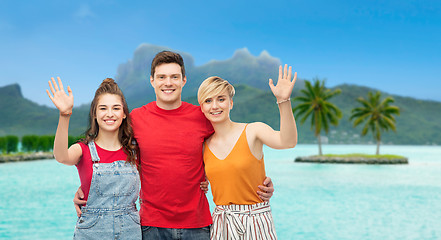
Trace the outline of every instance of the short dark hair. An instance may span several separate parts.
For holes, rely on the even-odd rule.
[[[185,70],[184,63],[183,59],[181,55],[177,53],[169,51],[163,51],[156,54],[156,55],[152,61],[151,68],[151,76],[154,77],[156,67],[162,64],[170,63],[174,63],[178,64],[181,68],[182,77],[185,77]]]

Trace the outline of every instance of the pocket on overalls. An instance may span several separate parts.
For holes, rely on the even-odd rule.
[[[140,217],[138,212],[136,211],[137,212],[133,212],[129,213],[130,219],[134,221],[136,224],[140,225]]]
[[[77,221],[76,228],[81,229],[88,229],[96,225],[98,222],[101,216],[97,214],[92,214],[94,215],[82,215]]]
[[[96,192],[98,196],[116,197],[121,196],[129,196],[138,191],[139,191],[139,177],[136,168],[117,168],[112,171],[106,171],[98,173],[95,175],[97,183],[96,186]]]

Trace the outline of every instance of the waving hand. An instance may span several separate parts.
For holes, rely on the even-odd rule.
[[[49,86],[51,91],[51,94],[48,89],[46,91],[49,97],[60,112],[61,115],[71,115],[74,102],[72,91],[70,87],[68,85],[67,89],[68,93],[67,95],[65,91],[61,80],[58,76],[57,78],[58,82],[58,86],[54,78],[51,78],[51,81],[48,81]]]
[[[292,67],[290,66],[288,71],[288,66],[285,64],[284,68],[282,73],[282,66],[279,66],[279,75],[278,79],[277,84],[275,87],[272,79],[269,79],[269,85],[274,95],[277,99],[277,102],[285,101],[289,99],[291,95],[293,88],[297,78],[297,72],[294,73],[294,77],[291,82],[292,72]]]

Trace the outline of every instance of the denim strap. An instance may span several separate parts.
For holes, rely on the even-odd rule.
[[[95,164],[95,162],[99,162],[100,161],[94,141],[93,140],[89,142],[88,145],[91,155],[92,160]]]

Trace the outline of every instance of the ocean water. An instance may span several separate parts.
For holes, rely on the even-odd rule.
[[[317,153],[317,145],[298,145],[292,150],[273,150],[265,147],[265,163],[268,176],[272,178],[275,185],[275,192],[271,201],[271,205],[279,239],[382,239],[441,239],[441,146],[381,146],[381,153],[405,155],[409,158],[409,165],[368,165],[293,163],[295,156],[313,155]],[[60,164],[53,160],[36,161],[0,164],[0,239],[72,239],[76,218],[72,201],[73,195],[80,184],[75,167],[71,167]],[[375,145],[323,145],[323,153],[375,153]],[[211,194],[207,194],[211,205]]]

